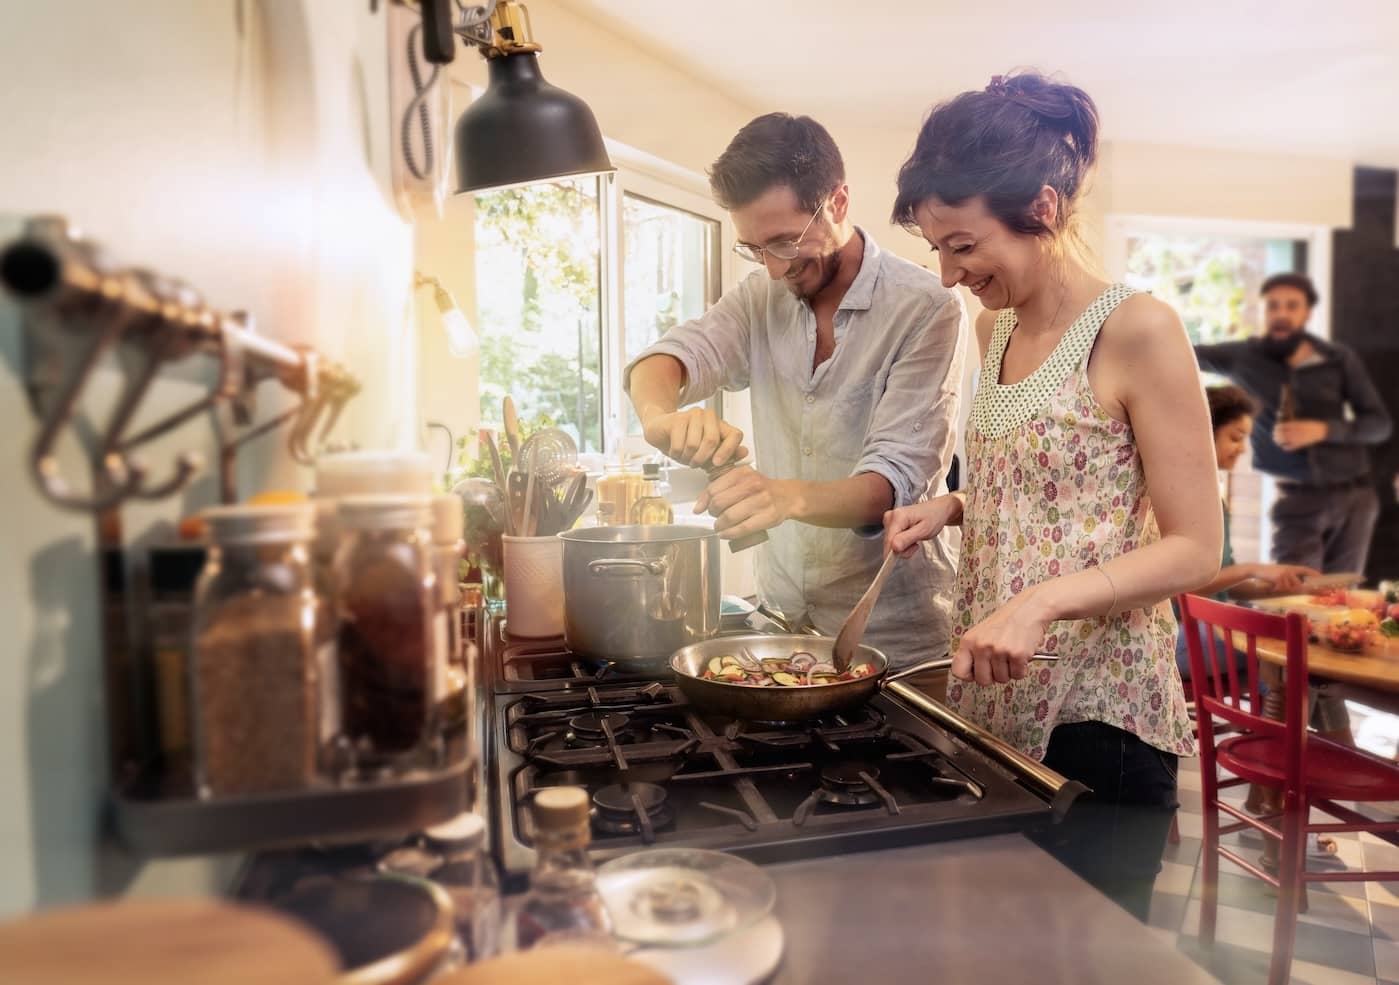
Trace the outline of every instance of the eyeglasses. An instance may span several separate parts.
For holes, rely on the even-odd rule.
[[[759,247],[740,242],[735,243],[732,248],[734,253],[746,260],[760,264],[765,263],[767,255],[778,261],[790,262],[798,258],[802,241],[815,219],[822,211],[830,198],[822,201],[796,240],[777,242],[764,247]]]

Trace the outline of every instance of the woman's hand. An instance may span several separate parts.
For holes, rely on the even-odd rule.
[[[1001,684],[1027,676],[1029,661],[1039,652],[1052,619],[1032,588],[1014,597],[969,631],[963,636],[950,668],[952,676],[964,680],[975,680],[979,685]]]
[[[1252,566],[1250,577],[1263,583],[1271,590],[1281,595],[1297,594],[1304,591],[1303,578],[1319,577],[1321,573],[1310,567],[1299,565],[1261,563]]]
[[[885,553],[892,551],[905,558],[912,555],[920,542],[934,538],[945,526],[959,521],[963,505],[959,497],[949,494],[908,506],[886,511],[883,519],[885,534],[884,541]]]

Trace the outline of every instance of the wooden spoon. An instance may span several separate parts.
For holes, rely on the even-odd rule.
[[[521,437],[520,424],[513,398],[507,394],[503,400],[503,423],[507,441],[512,453],[512,461],[517,469],[523,464],[520,460]]]
[[[889,551],[872,583],[844,621],[837,635],[833,650],[833,664],[838,674],[847,671],[864,633],[872,611],[880,593],[899,556],[896,552]]]

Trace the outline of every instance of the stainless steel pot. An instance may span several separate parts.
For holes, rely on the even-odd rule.
[[[664,659],[682,647],[713,638],[720,628],[720,538],[709,529],[683,525],[609,526],[560,533],[564,543],[565,641],[570,650],[588,656],[624,663]]]

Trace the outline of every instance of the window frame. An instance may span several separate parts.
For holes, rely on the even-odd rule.
[[[703,175],[608,138],[605,144],[618,171],[602,179],[600,228],[602,232],[600,254],[602,290],[603,360],[602,371],[604,434],[611,420],[625,421],[628,400],[621,381],[627,363],[625,313],[625,246],[623,240],[625,224],[625,198],[629,195],[718,224],[709,272],[705,310],[736,283],[738,258],[725,246],[735,237],[729,215],[710,198],[708,183]],[[653,452],[640,435],[622,435],[622,444],[629,455],[642,456]],[[718,395],[709,403],[723,413],[722,395]]]
[[[1287,239],[1304,241],[1307,245],[1306,273],[1312,280],[1322,301],[1313,312],[1308,328],[1315,335],[1329,339],[1331,335],[1329,302],[1331,281],[1332,228],[1323,225],[1198,217],[1174,217],[1119,213],[1106,216],[1104,224],[1104,261],[1108,278],[1119,283],[1126,275],[1128,241],[1133,237],[1145,235],[1184,236],[1224,238]],[[1272,556],[1272,531],[1269,519],[1277,495],[1275,480],[1264,472],[1261,477],[1259,548],[1261,558],[1268,561]]]

